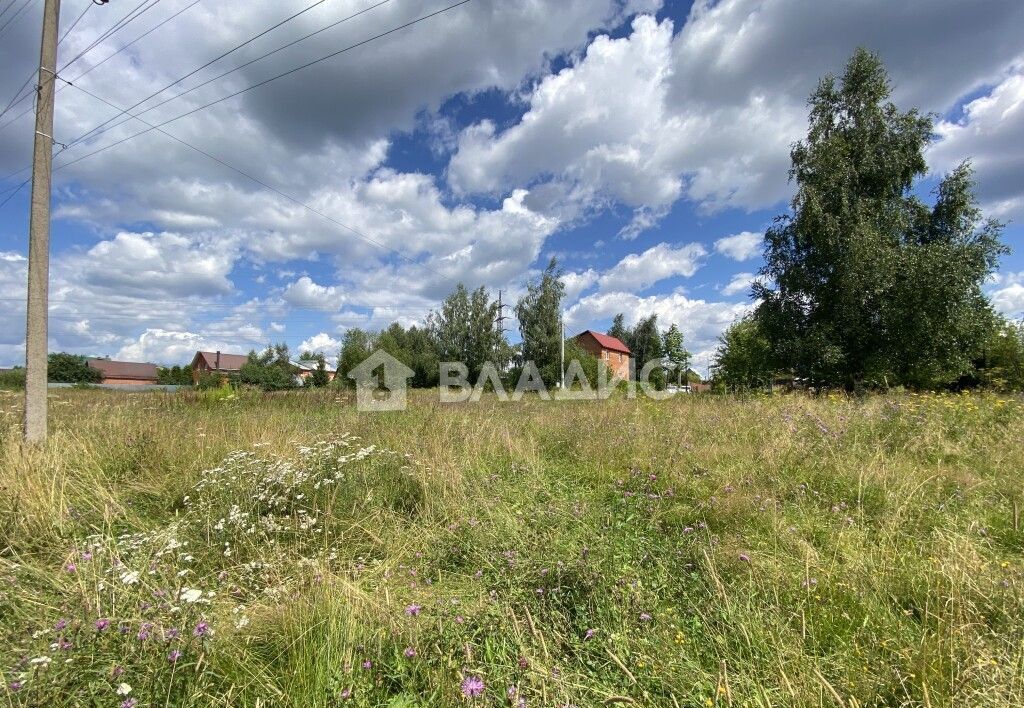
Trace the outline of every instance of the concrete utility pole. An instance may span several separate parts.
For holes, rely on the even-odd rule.
[[[43,15],[34,145],[30,219],[27,297],[25,408],[24,433],[26,442],[36,443],[45,441],[47,433],[48,284],[51,183],[55,82],[60,0],[45,0]]]
[[[564,357],[565,341],[564,318],[564,313],[560,312],[560,368],[561,376],[559,384],[559,389],[564,388],[565,382],[565,364]]]

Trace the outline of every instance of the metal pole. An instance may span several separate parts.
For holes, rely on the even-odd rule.
[[[35,126],[29,236],[29,252],[27,298],[25,408],[24,434],[26,442],[37,443],[45,441],[47,434],[48,279],[49,261],[49,244],[54,101],[60,0],[45,0],[43,15],[36,120]]]
[[[559,388],[564,388],[565,380],[564,348],[565,341],[564,324],[564,315],[560,310],[560,329],[561,333],[560,338],[560,366],[561,376],[559,386]]]

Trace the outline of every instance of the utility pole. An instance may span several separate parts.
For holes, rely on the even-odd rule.
[[[564,388],[565,384],[565,365],[564,361],[565,347],[564,313],[560,312],[560,366],[561,376],[559,384],[559,389]]]
[[[503,323],[508,317],[504,315],[504,306],[502,299],[502,292],[499,288],[497,306],[498,312],[496,316],[496,323],[502,338],[507,345],[507,340],[504,340],[504,336],[507,330]],[[498,363],[499,369],[499,373],[504,374],[506,367],[506,362],[503,355]]]
[[[27,290],[26,365],[24,432],[26,443],[42,443],[47,437],[48,280],[49,274],[49,245],[54,103],[60,0],[45,0],[43,15],[34,143],[29,235],[29,253]]]

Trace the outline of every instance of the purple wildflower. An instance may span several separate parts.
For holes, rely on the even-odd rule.
[[[124,672],[124,668],[119,665],[115,665],[111,672],[112,678],[116,678],[121,676]]]
[[[596,629],[588,629],[585,634],[584,637],[584,641],[591,639],[596,633]]]
[[[64,569],[69,573],[75,573],[77,570],[77,565],[73,562],[69,562],[65,564]]]
[[[369,670],[371,669],[373,665],[372,661],[368,660],[364,660],[362,663],[362,668],[365,670]]]
[[[16,692],[20,690],[24,685],[19,681],[13,681],[8,685],[8,689],[12,692]]]
[[[60,619],[54,624],[54,629],[58,631],[62,630],[67,627],[68,621],[65,619]]]
[[[529,660],[524,656],[520,656],[517,663],[518,667],[522,670],[526,670],[529,666]]]
[[[475,698],[481,696],[484,691],[484,682],[479,676],[468,676],[462,681],[461,688],[462,694],[467,698]]]
[[[639,619],[644,622],[648,622],[652,620],[653,619],[652,615],[646,612],[644,612],[640,614]]]
[[[106,630],[110,624],[110,620],[105,618],[100,618],[95,621],[94,625],[96,630],[101,632]]]
[[[413,658],[417,656],[417,650],[413,647],[409,646],[404,650],[404,654],[406,658]]]
[[[352,693],[350,689],[346,688],[340,692],[340,698],[343,700],[347,700],[351,697]]]
[[[405,614],[411,617],[415,617],[419,615],[421,611],[421,606],[417,604],[413,603],[405,608]]]
[[[177,639],[180,635],[180,630],[177,628],[169,628],[165,633],[165,639],[170,640]]]
[[[84,561],[88,561],[92,559],[93,558],[93,554],[89,551],[83,551],[81,554],[81,559]]]
[[[739,558],[742,562],[749,563],[750,559],[748,555],[744,553],[740,553]]]
[[[207,636],[210,632],[209,626],[207,622],[203,621],[198,623],[194,629],[193,635],[197,637],[202,637]]]
[[[126,699],[120,704],[120,708],[136,708],[138,702],[136,698],[132,697]]]
[[[175,663],[182,655],[182,651],[175,649],[168,654],[167,658],[170,663]]]

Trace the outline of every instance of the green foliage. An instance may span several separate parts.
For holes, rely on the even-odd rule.
[[[204,371],[199,375],[195,385],[198,390],[206,391],[220,388],[224,386],[226,382],[225,377],[215,372],[209,371]]]
[[[510,355],[509,348],[497,318],[499,314],[497,301],[491,301],[487,290],[482,286],[470,293],[461,282],[442,304],[440,311],[431,313],[428,323],[430,334],[435,344],[437,361],[461,362],[467,365],[470,381],[475,381],[485,363],[492,362],[500,369],[507,363]],[[435,363],[433,375],[437,377],[437,368]]]
[[[688,383],[688,372],[691,354],[684,348],[684,336],[674,322],[662,337],[662,347],[668,372],[666,376],[680,384]]]
[[[520,324],[520,332],[523,340],[522,355],[524,362],[532,361],[538,368],[542,379],[547,386],[557,385],[561,377],[561,340],[562,336],[561,305],[565,289],[556,259],[552,258],[540,277],[528,283],[527,292],[517,303],[515,311]]]
[[[1002,391],[1024,391],[1024,323],[1002,320],[995,328],[983,347],[982,355],[977,364],[977,375],[980,383],[989,388]]]
[[[720,344],[716,354],[716,366],[715,381],[732,391],[739,391],[763,388],[772,384],[773,372],[771,365],[771,345],[761,330],[758,320],[748,316],[732,324],[719,339]]]
[[[170,367],[158,367],[158,371],[157,382],[162,385],[175,385],[184,386],[193,384],[192,375],[192,369],[191,365],[180,366],[176,365]]]
[[[349,373],[366,359],[373,352],[373,338],[371,334],[359,328],[352,328],[345,331],[343,338],[342,347],[339,353],[337,372],[335,382],[338,386],[354,388],[355,382],[349,377]]]
[[[400,361],[415,372],[408,384],[416,389],[437,386],[439,378],[439,363],[435,340],[432,334],[427,328],[412,326],[405,330],[399,323],[394,323],[376,337],[375,348],[386,352]]]
[[[296,386],[295,378],[296,372],[295,366],[291,364],[287,345],[282,343],[267,347],[262,353],[250,352],[246,363],[242,365],[237,376],[237,381],[241,384],[255,386],[265,391],[273,391],[290,389]]]
[[[963,164],[942,180],[931,208],[912,194],[913,181],[926,173],[924,150],[932,138],[932,120],[915,109],[902,113],[888,100],[892,89],[879,57],[859,49],[848,63],[841,79],[826,75],[810,99],[810,124],[807,138],[793,147],[790,175],[798,187],[789,214],[780,216],[766,234],[766,281],[754,284],[758,322],[772,349],[773,365],[818,384],[847,386],[903,384],[918,387],[942,386],[965,374],[993,327],[992,311],[980,287],[1006,249],[1000,242],[1002,224],[983,220],[975,198],[969,165]]]
[[[633,363],[638,381],[642,370],[650,362],[659,362],[665,360],[665,351],[663,347],[662,335],[657,328],[657,315],[652,315],[639,321],[630,333],[626,342],[633,351]],[[661,390],[665,388],[667,382],[664,368],[659,366],[650,372],[648,380],[656,389]],[[677,351],[677,356],[682,356],[682,352]]]
[[[87,384],[100,382],[102,378],[100,371],[96,369],[88,367],[86,357],[67,353],[62,352],[49,354],[48,361],[47,375],[50,382]]]
[[[566,385],[575,385],[570,372],[572,362],[578,362],[590,388],[596,390],[599,382],[599,359],[580,346],[575,339],[566,339],[565,346]],[[606,378],[610,379],[611,372],[606,372]],[[584,385],[580,380],[579,385]]]
[[[626,327],[623,313],[619,313],[614,316],[612,324],[607,334],[620,340],[628,345],[628,342],[631,336],[630,330]]]
[[[0,389],[5,390],[19,390],[24,388],[25,384],[25,370],[21,367],[15,367],[11,369],[0,370]]]

